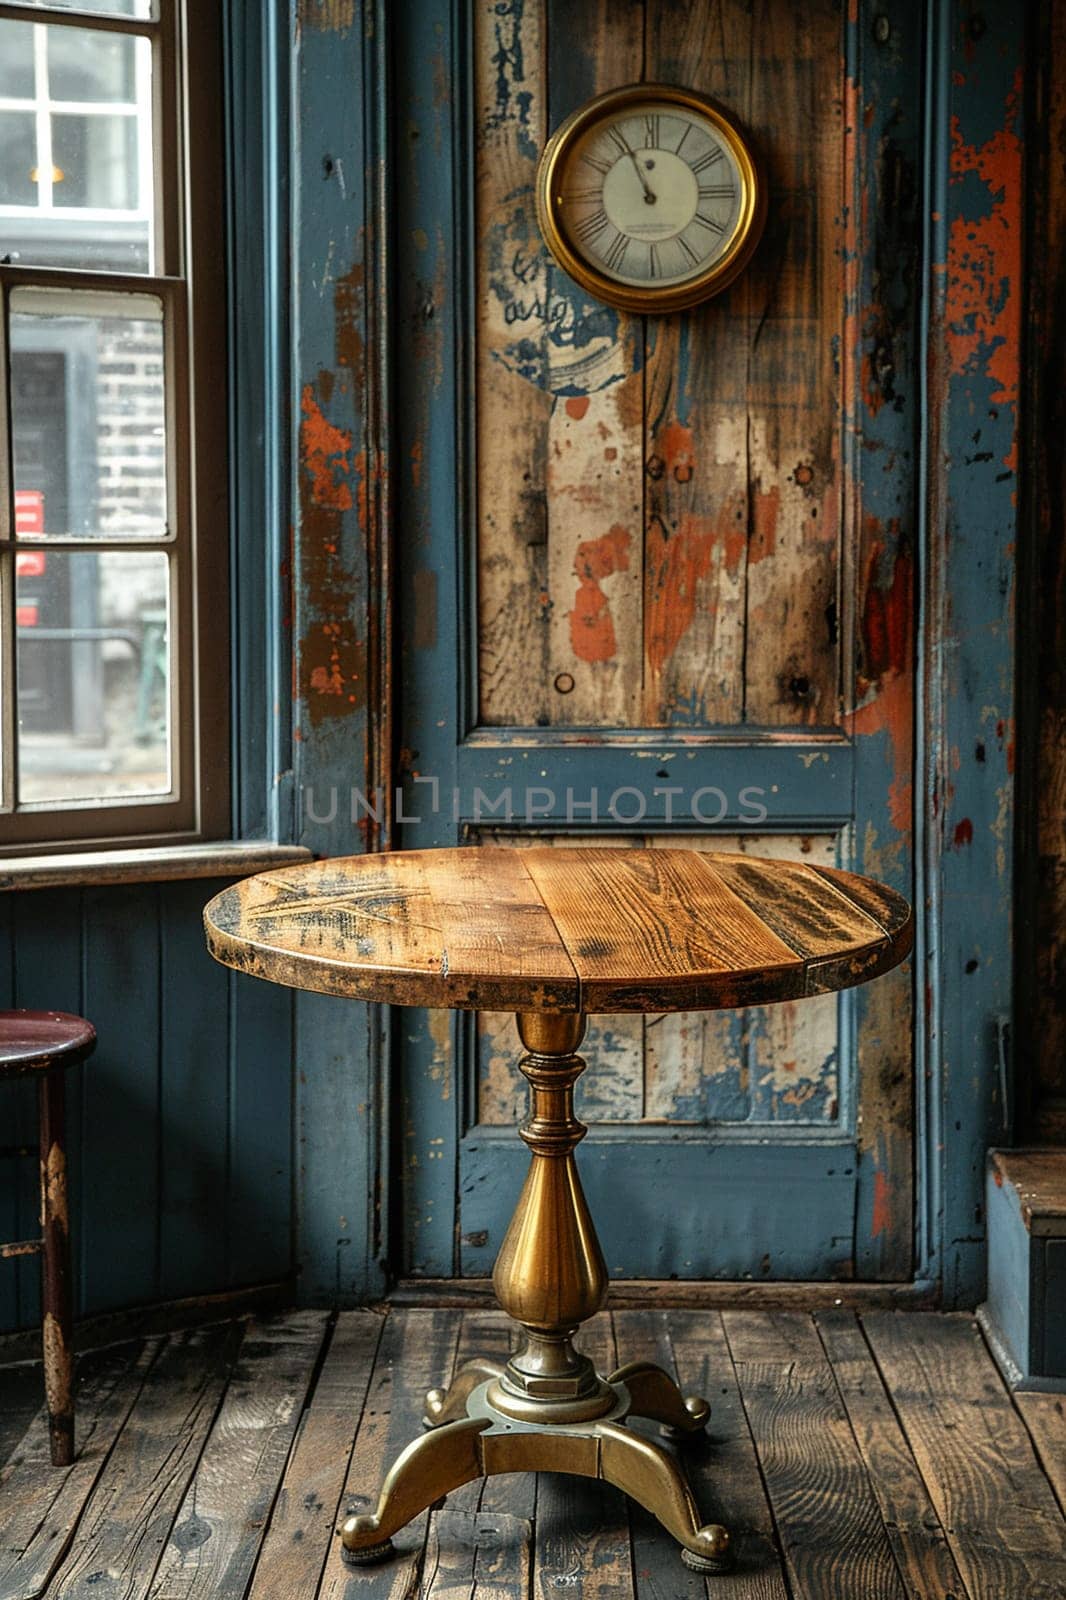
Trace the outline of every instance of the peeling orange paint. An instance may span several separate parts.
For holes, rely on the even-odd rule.
[[[669,532],[659,518],[652,518],[647,531],[646,557],[648,580],[646,600],[646,647],[648,663],[653,675],[659,676],[695,617],[698,584],[708,573],[715,542],[715,529],[706,519],[686,514],[675,532]]]
[[[910,672],[902,674],[891,674],[883,681],[877,694],[844,718],[845,726],[850,735],[857,736],[887,732],[892,745],[894,769],[898,772],[908,772],[912,759],[913,719],[913,695]]]
[[[777,528],[781,499],[781,490],[778,484],[768,490],[755,492],[752,508],[752,535],[748,551],[749,564],[754,565],[774,555],[776,548]]]
[[[349,510],[352,505],[349,456],[352,440],[350,431],[338,428],[326,418],[317,401],[312,384],[306,384],[302,390],[300,444],[302,463],[310,479],[311,496],[315,505],[335,510]]]
[[[913,821],[913,785],[912,780],[898,777],[890,784],[888,796],[889,814],[893,825],[898,832],[905,833],[911,829]]]
[[[952,119],[951,181],[956,184],[975,174],[987,187],[993,201],[988,215],[974,219],[959,215],[953,220],[949,234],[946,336],[951,371],[958,376],[979,370],[980,363],[997,386],[990,397],[993,403],[1015,406],[1018,394],[1021,323],[1021,256],[1023,232],[1022,204],[1024,195],[1022,143],[1015,129],[1021,89],[1020,68],[1006,102],[1004,124],[980,148],[964,142],[957,116]]]
[[[871,1227],[871,1238],[876,1239],[892,1227],[891,1192],[886,1172],[878,1170],[874,1175],[874,1184]]]
[[[863,646],[863,675],[867,684],[880,681],[888,672],[904,672],[910,660],[913,618],[913,580],[912,565],[908,552],[898,549],[893,564],[891,581],[886,588],[877,582],[878,571],[885,553],[885,542],[875,536],[869,544],[864,578],[861,635]],[[888,533],[894,546],[899,538],[899,522],[894,518],[889,524]],[[867,538],[872,529],[867,518]]]
[[[679,482],[688,482],[695,472],[696,460],[691,429],[674,420],[665,426],[656,436],[657,453],[662,457],[666,470]]]
[[[621,525],[614,524],[607,535],[580,543],[574,562],[574,572],[578,580],[573,609],[568,613],[572,648],[579,659],[590,663],[611,660],[616,652],[617,644],[609,600],[600,587],[602,580],[616,572],[628,570],[630,535]]]

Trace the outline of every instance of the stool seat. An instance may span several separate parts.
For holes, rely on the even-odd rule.
[[[96,1033],[91,1023],[77,1015],[55,1011],[15,1010],[0,1012],[0,1078],[78,1064],[96,1048]]]

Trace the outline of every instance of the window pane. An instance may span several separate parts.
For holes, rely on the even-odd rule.
[[[55,175],[54,204],[60,206],[135,210],[138,202],[136,156],[137,125],[134,117],[102,115],[81,116],[62,114],[52,118]]]
[[[11,407],[16,498],[35,506],[36,537],[161,538],[167,534],[164,354],[162,305],[155,296],[19,288],[11,294]]]
[[[36,153],[35,118],[31,112],[0,112],[0,204],[30,206],[37,204],[36,176],[37,158]],[[10,235],[8,222],[1,224],[5,248]]]
[[[150,20],[158,16],[158,9],[152,0],[9,0],[9,3],[32,9],[37,6],[46,4],[57,10],[69,10],[90,13]]]
[[[27,551],[16,557],[19,797],[20,802],[90,800],[167,793],[171,786],[169,747],[169,695],[168,562],[163,552],[47,551]]]
[[[138,41],[129,35],[59,26],[46,28],[49,89],[51,101],[114,102],[130,103],[136,99],[135,59],[134,51]],[[149,48],[145,42],[141,41],[142,48]]]
[[[0,25],[0,96],[32,100],[34,96],[33,35],[32,24],[3,21]]]
[[[0,218],[0,257],[19,264],[137,272],[153,270],[154,201],[151,46],[147,39],[71,26],[20,23],[0,19],[0,96],[4,79],[27,95],[26,110],[0,111],[0,205],[19,207],[19,214]],[[30,35],[36,37],[38,70],[34,76]]]

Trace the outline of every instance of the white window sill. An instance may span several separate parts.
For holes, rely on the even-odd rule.
[[[224,840],[192,844],[153,846],[61,854],[50,853],[0,858],[0,890],[23,890],[75,886],[146,883],[199,878],[242,877],[273,867],[312,860],[312,853],[304,847],[265,842]]]

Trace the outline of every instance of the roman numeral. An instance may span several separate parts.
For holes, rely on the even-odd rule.
[[[563,204],[568,205],[583,203],[598,203],[602,197],[602,191],[600,187],[593,187],[585,189],[569,191],[560,197]]]
[[[732,184],[716,185],[700,186],[698,192],[700,199],[733,197],[735,190]]]
[[[627,236],[619,233],[615,237],[609,249],[605,253],[603,258],[607,267],[613,271],[619,271],[622,267],[630,241]]]
[[[644,116],[645,140],[645,146],[649,148],[658,148],[660,137],[660,117],[656,113]]]
[[[724,233],[725,229],[723,224],[697,211],[694,220],[699,223],[704,227],[718,234]]]
[[[679,235],[677,241],[691,265],[695,266],[699,264],[700,258],[693,250],[683,235]]]
[[[692,128],[692,123],[686,123],[682,134],[678,144],[675,149],[675,154],[679,154]]]
[[[720,148],[716,147],[707,152],[696,161],[690,163],[692,171],[696,173],[700,173],[712,166],[723,158],[723,152]]]
[[[575,226],[575,232],[578,238],[587,243],[598,236],[608,224],[608,217],[603,207],[579,221]]]
[[[659,253],[657,245],[652,243],[648,245],[649,253],[649,275],[652,280],[660,276],[661,266]]]
[[[583,153],[581,157],[582,161],[591,167],[597,172],[605,176],[610,169],[611,163],[597,158],[588,153]]]
[[[619,155],[626,155],[630,152],[624,137],[617,128],[612,126],[607,131],[608,136],[614,145]]]

